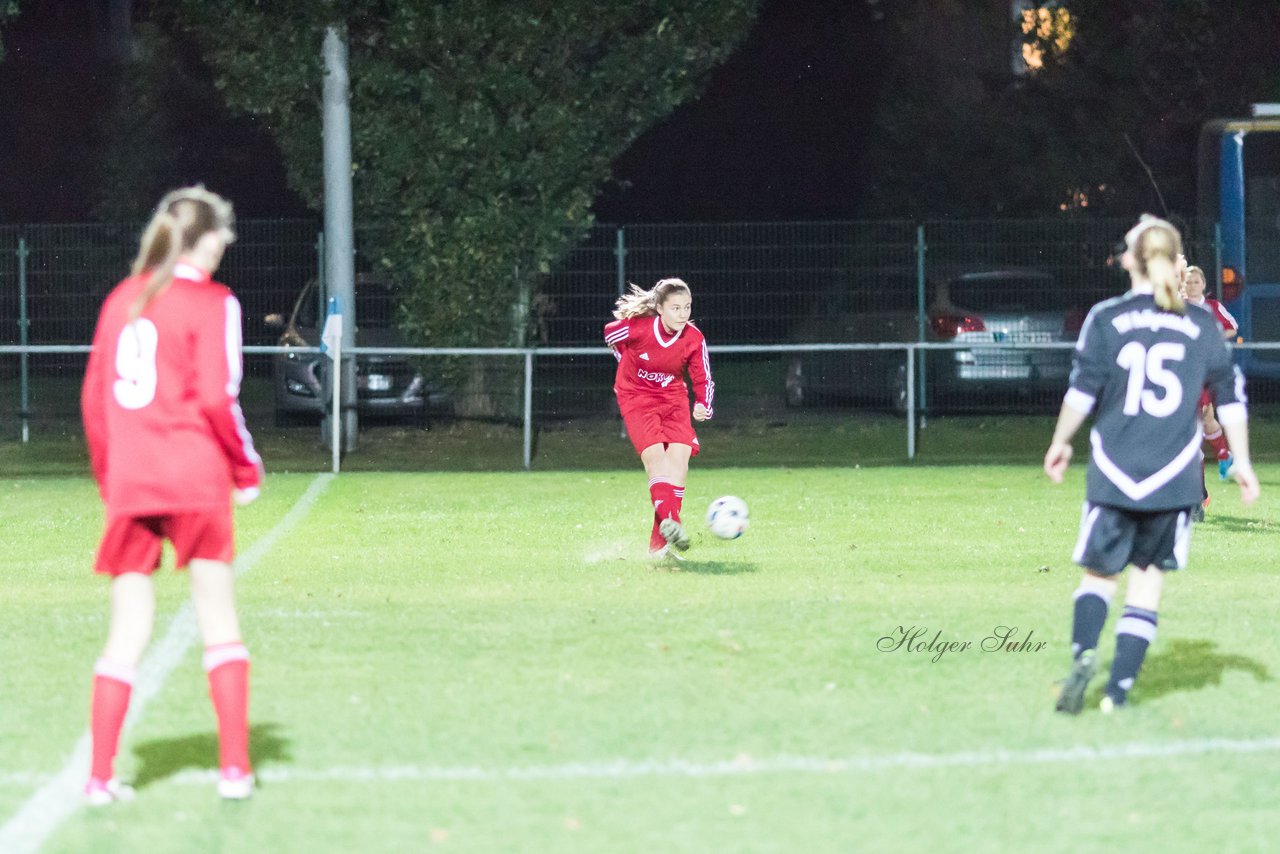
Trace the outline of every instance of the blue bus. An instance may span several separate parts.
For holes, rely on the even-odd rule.
[[[1210,120],[1201,127],[1198,151],[1198,217],[1200,246],[1208,248],[1218,242],[1217,277],[1214,281],[1212,259],[1203,256],[1198,260],[1210,276],[1209,288],[1218,287],[1222,301],[1239,322],[1241,338],[1247,342],[1280,342],[1280,106],[1269,114],[1276,105],[1256,105],[1254,118]],[[1240,351],[1238,358],[1242,369],[1252,376],[1280,378],[1280,351]]]

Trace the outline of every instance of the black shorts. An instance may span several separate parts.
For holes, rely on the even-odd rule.
[[[1110,576],[1120,573],[1130,564],[1144,568],[1153,565],[1162,570],[1176,570],[1185,567],[1190,542],[1191,528],[1191,508],[1146,512],[1086,502],[1083,507],[1079,535],[1072,559],[1078,564],[1101,575]]]

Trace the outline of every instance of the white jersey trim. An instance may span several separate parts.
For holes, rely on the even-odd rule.
[[[661,318],[655,315],[653,323],[654,325],[653,330],[656,341],[665,349],[675,344],[681,336],[684,330],[684,326],[668,341],[663,340],[661,329]]]
[[[1085,415],[1089,414],[1093,410],[1097,398],[1073,387],[1068,389],[1064,397],[1064,403],[1073,409]]]
[[[1093,460],[1101,472],[1122,492],[1131,499],[1137,501],[1147,497],[1170,482],[1194,460],[1199,458],[1203,436],[1201,428],[1197,426],[1191,442],[1186,446],[1166,465],[1141,481],[1135,481],[1120,468],[1106,453],[1102,444],[1102,438],[1096,429],[1092,430],[1090,437]]]

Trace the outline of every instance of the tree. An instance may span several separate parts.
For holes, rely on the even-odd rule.
[[[1073,209],[1128,215],[1144,210],[1190,214],[1195,205],[1196,143],[1199,124],[1212,117],[1246,114],[1249,102],[1280,97],[1280,5],[1270,0],[1250,0],[1229,4],[1195,0],[1140,0],[1122,4],[1103,0],[1043,0],[1047,19],[1067,22],[1071,37],[1064,42],[1055,26],[1025,34],[1044,60],[1040,70],[1018,77],[1008,61],[1021,34],[1008,15],[1008,4],[973,0],[905,0],[892,8],[892,35],[883,46],[887,80],[876,116],[876,133],[864,170],[875,177],[865,197],[864,212],[879,215],[1026,215]],[[1160,195],[1145,172],[1150,166]]]
[[[520,341],[524,317],[513,330],[511,306],[528,297],[529,280],[575,244],[591,223],[590,206],[613,161],[642,131],[698,92],[709,71],[731,52],[753,20],[758,0],[639,0],[625,4],[600,4],[591,0],[462,0],[429,2],[358,0],[283,3],[183,1],[177,5],[180,24],[198,37],[229,104],[258,116],[270,126],[287,162],[292,186],[317,209],[322,199],[320,43],[326,25],[343,25],[349,39],[356,221],[378,226],[360,233],[362,265],[376,268],[400,287],[405,328],[415,340],[434,345],[495,345]]]

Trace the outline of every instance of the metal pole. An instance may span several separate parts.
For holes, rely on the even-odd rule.
[[[332,388],[333,392],[332,409],[334,416],[330,418],[331,434],[331,450],[332,454],[331,465],[332,473],[338,474],[340,470],[341,446],[342,448],[340,425],[342,420],[337,416],[340,411],[342,396],[342,370],[332,369]],[[335,368],[341,363],[342,353],[342,338],[340,335],[335,342],[331,365]]]
[[[914,390],[915,364],[916,347],[908,344],[906,355],[906,366],[907,430],[907,454],[909,460],[914,460],[916,453],[916,411]]]
[[[624,227],[618,226],[616,233],[616,246],[615,251],[617,275],[618,297],[625,295],[626,291],[626,265],[625,260],[627,253],[625,241]],[[627,435],[625,421],[620,423],[620,438],[625,439]]]
[[[355,300],[351,132],[347,43],[336,27],[326,28],[322,49],[325,71],[323,89],[323,127],[325,194],[324,214],[328,296],[338,296],[343,307],[343,340],[351,347],[359,346],[355,333],[357,321]],[[345,450],[355,450],[358,427],[356,405],[356,369],[354,356],[347,356],[335,370],[342,370],[344,391],[340,410]]]
[[[1222,297],[1222,231],[1220,222],[1215,222],[1214,229],[1215,277],[1215,289],[1216,299],[1221,303]]]
[[[918,341],[923,344],[926,339],[926,253],[925,230],[923,225],[919,225],[917,229],[916,250],[917,276],[918,318]],[[925,360],[923,355],[920,360],[920,408],[927,411],[926,396],[926,373]]]
[[[25,238],[19,238],[17,251],[19,295],[19,345],[25,348],[29,345],[29,328],[30,324],[27,302],[27,259],[30,253],[27,248]],[[20,399],[21,441],[26,444],[29,440],[29,354],[24,350],[20,355]]]
[[[532,402],[533,380],[533,349],[526,349],[524,355],[524,386],[523,409],[523,463],[526,470],[531,469],[532,443]]]

